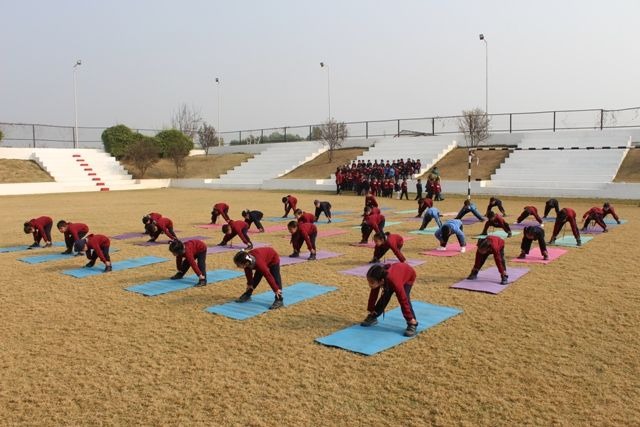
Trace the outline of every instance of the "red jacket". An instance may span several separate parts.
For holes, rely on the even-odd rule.
[[[378,207],[378,203],[374,195],[370,194],[367,194],[365,198],[365,206]]]
[[[502,229],[508,233],[512,233],[508,224],[501,215],[495,213],[493,219],[488,219],[485,223],[483,230],[481,234],[487,234],[489,226]]]
[[[408,321],[414,318],[408,296],[406,294],[404,288],[404,284],[413,285],[416,278],[416,272],[412,267],[404,263],[394,263],[389,266],[387,276],[382,286],[375,289],[371,289],[368,302],[368,311],[371,312],[375,309],[375,305],[381,288],[384,287],[386,292],[395,292],[403,314],[404,318]]]
[[[178,238],[169,230],[173,229],[173,225],[172,220],[166,217],[162,217],[154,221],[155,225],[168,237],[173,240]]]
[[[401,251],[404,241],[401,235],[395,234],[389,234],[385,241],[382,245],[376,247],[374,251],[374,258],[380,259],[390,248],[400,262],[404,262],[407,260],[404,256]]]
[[[45,231],[45,226],[52,225],[53,221],[50,217],[46,216],[43,216],[30,220],[29,223],[34,230],[33,235],[34,239],[38,239],[38,235],[46,240],[47,235]]]
[[[86,242],[88,249],[92,250],[95,251],[100,260],[106,264],[107,260],[103,252],[103,248],[110,248],[110,239],[104,235],[96,234],[91,234],[86,237]],[[91,256],[88,250],[86,254],[87,258],[91,260]]]
[[[602,208],[597,207],[593,207],[586,212],[585,212],[583,216],[582,217],[583,220],[590,216],[592,214],[597,217],[604,217],[604,212]]]
[[[299,224],[304,223],[309,223],[311,224],[315,222],[315,216],[311,213],[307,212],[303,212],[302,214],[297,220]]]
[[[201,240],[194,239],[184,242],[184,254],[176,256],[176,267],[179,271],[181,269],[183,260],[186,259],[189,263],[194,272],[199,276],[205,275],[207,273],[201,271],[198,266],[195,257],[198,254],[202,252],[206,253],[207,249],[207,245]]]
[[[300,240],[304,240],[306,243],[309,250],[315,250],[315,246],[311,239],[311,235],[317,234],[317,228],[314,224],[310,223],[299,223],[297,231],[292,235],[292,243],[296,244],[297,243],[301,244]]]
[[[540,218],[536,207],[534,206],[525,206],[523,210],[526,211],[536,219],[536,221],[540,223],[541,225],[543,222],[541,218]]]
[[[248,286],[256,287],[258,283],[253,284],[254,276],[253,270],[255,270],[265,277],[268,283],[274,292],[279,291],[279,286],[270,271],[270,266],[279,265],[280,261],[278,253],[272,247],[263,247],[261,248],[252,249],[249,254],[255,257],[255,264],[253,268],[244,268]]]
[[[611,214],[616,221],[619,221],[619,218],[614,209],[613,206],[609,206],[608,208],[603,208],[603,218],[610,214]]]
[[[236,235],[240,237],[241,241],[246,244],[249,244],[250,242],[245,236],[244,230],[248,230],[248,225],[245,221],[235,220],[229,220],[228,224],[231,230],[231,234],[225,234],[223,239],[223,243],[226,243],[236,236]]]
[[[64,234],[65,238],[72,237],[74,242],[80,239],[79,233],[84,233],[85,235],[89,232],[89,228],[86,224],[80,223],[68,223],[66,230]]]
[[[159,219],[160,218],[162,218],[162,214],[154,212],[152,212],[147,215],[150,219],[150,220],[155,221]]]
[[[228,221],[230,219],[228,215],[229,205],[225,203],[221,202],[220,203],[216,203],[213,207],[212,211],[218,211],[216,212],[224,218],[224,219]]]
[[[372,228],[376,233],[380,233],[380,229],[379,224],[381,224],[384,220],[385,222],[385,217],[381,214],[370,214],[364,218],[364,222]]]
[[[288,195],[287,197],[287,201],[285,203],[285,209],[287,206],[288,205],[294,212],[297,206],[297,198],[293,197],[295,196]]]
[[[504,249],[505,244],[504,240],[499,237],[495,236],[487,236],[486,238],[490,243],[490,253],[493,254],[494,260],[497,267],[501,275],[506,275],[506,269],[504,264],[502,261],[502,253]],[[489,254],[482,254],[477,250],[475,258],[475,262],[473,270],[477,271],[481,268]]]

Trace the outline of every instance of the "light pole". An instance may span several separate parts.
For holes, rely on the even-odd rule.
[[[78,122],[77,105],[76,72],[77,67],[81,66],[82,64],[81,60],[77,60],[73,67],[73,74],[74,96],[74,113],[75,117],[74,138],[74,148],[77,148],[78,142]]]
[[[217,128],[218,140],[218,144],[221,145],[220,121],[220,79],[216,76],[215,81],[215,82],[217,86]]]
[[[488,118],[488,44],[484,34],[479,34],[479,39],[484,42],[485,46],[485,114]]]
[[[330,81],[330,76],[328,64],[324,63],[325,62],[320,62],[321,69],[322,68],[326,68],[327,72],[327,83],[328,103],[328,119],[331,119],[331,110]]]

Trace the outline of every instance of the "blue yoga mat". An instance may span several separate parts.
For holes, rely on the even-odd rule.
[[[69,254],[53,253],[55,254],[50,254],[33,256],[18,258],[18,260],[29,264],[36,264],[53,261],[71,259],[75,258],[75,254]],[[78,259],[83,260],[86,264],[87,258],[83,255],[78,257]],[[114,253],[119,250],[115,248],[110,248],[110,253]]]
[[[340,223],[345,221],[345,219],[341,218],[332,218],[332,223]],[[318,224],[328,224],[328,220],[325,218],[320,220],[319,220],[315,223]]]
[[[194,287],[198,280],[197,275],[193,274],[178,280],[165,279],[150,282],[125,288],[126,290],[148,296],[155,296],[163,294],[182,290]],[[207,280],[208,284],[231,279],[244,275],[243,271],[233,270],[219,269],[207,272]]]
[[[348,210],[339,210],[335,211],[332,211],[332,215],[341,215],[350,214],[354,213],[354,211]]]
[[[615,219],[611,218],[605,218],[604,220],[605,224],[610,225],[618,225]],[[620,219],[620,223],[623,224],[627,223],[627,220],[623,219]]]
[[[440,228],[436,227],[428,227],[423,230],[417,230],[409,231],[409,234],[432,235],[436,234],[434,233]]]
[[[269,217],[263,218],[263,221],[276,222],[282,222],[297,221],[295,217],[296,216],[289,216],[285,218],[279,217]]]
[[[221,315],[238,320],[244,320],[258,315],[268,311],[270,306],[274,300],[274,294],[271,290],[257,295],[253,295],[250,301],[243,303],[232,302],[206,308],[207,312]],[[336,290],[336,287],[320,285],[306,282],[300,282],[291,286],[283,288],[284,305],[287,306]]]
[[[577,242],[572,234],[559,238],[552,244],[558,246],[571,247],[577,247]],[[590,236],[581,235],[581,242],[582,246],[583,246],[594,238]]]
[[[32,248],[31,249],[29,245],[21,245],[17,246],[7,247],[0,248],[0,253],[5,253],[21,251],[28,250],[33,250],[44,249],[44,247],[36,248]],[[51,245],[54,247],[64,247],[66,246],[64,242],[55,242]]]
[[[112,271],[119,271],[164,262],[169,260],[167,258],[152,256],[146,256],[144,257],[136,258],[119,261],[112,263]],[[97,261],[95,266],[90,268],[80,268],[65,270],[61,273],[67,275],[77,278],[82,278],[102,274],[105,266],[101,264],[99,266]]]
[[[372,355],[396,346],[412,338],[403,335],[407,325],[400,308],[398,307],[378,318],[378,325],[363,327],[358,324],[339,331],[325,337],[318,338],[314,340],[324,345],[342,348],[354,352],[366,355]],[[450,318],[463,312],[455,308],[434,305],[414,300],[412,304],[418,323],[417,332],[419,333]]]

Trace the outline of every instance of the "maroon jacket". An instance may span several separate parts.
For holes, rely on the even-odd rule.
[[[218,211],[216,212],[220,215],[227,221],[230,219],[227,213],[229,209],[229,205],[225,203],[221,202],[215,204],[212,209],[214,211]]]
[[[154,212],[152,212],[147,215],[152,221],[155,221],[161,218],[162,218],[162,214]]]
[[[295,196],[288,195],[287,197],[287,201],[285,203],[285,208],[286,210],[287,206],[294,211],[296,211],[295,210],[297,206],[297,198],[293,197]]]
[[[573,209],[569,208],[564,208],[560,210],[555,222],[554,227],[552,238],[556,237],[566,222],[569,222],[573,234],[576,239],[580,239],[580,236],[576,221],[576,213]],[[566,219],[563,221],[560,220],[561,214],[563,211],[566,215]]]
[[[199,276],[205,275],[206,272],[202,272],[199,268],[196,261],[195,256],[202,252],[206,253],[207,249],[207,245],[203,241],[195,239],[184,242],[184,254],[176,256],[176,267],[179,271],[182,267],[182,263],[185,258],[189,263],[194,272]]]
[[[518,223],[521,223],[524,219],[530,215],[532,215],[539,224],[543,223],[542,219],[540,218],[536,207],[534,206],[525,206],[522,213],[517,220]]]
[[[493,254],[494,260],[497,267],[501,275],[506,275],[506,270],[505,266],[503,262],[503,253],[505,244],[504,240],[499,237],[495,236],[487,236],[486,238],[490,243],[490,253]],[[473,270],[477,272],[481,268],[489,254],[482,254],[477,250],[475,258],[475,262]]]
[[[177,238],[169,229],[173,229],[173,225],[172,220],[166,217],[162,217],[154,221],[154,224],[169,238],[173,240],[177,239]]]
[[[290,237],[295,249],[301,247],[302,241],[306,242],[308,250],[316,250],[315,245],[310,237],[314,234],[318,235],[317,234],[317,228],[314,224],[310,223],[299,223],[297,231]]]
[[[379,224],[383,221],[385,221],[385,217],[381,214],[370,214],[364,218],[364,222],[372,228],[376,233],[380,233],[380,229]]]
[[[582,217],[583,220],[590,216],[590,215],[594,215],[594,217],[604,217],[604,212],[602,208],[597,207],[593,207],[586,212],[585,212],[583,216]]]
[[[603,208],[603,218],[610,214],[611,214],[614,219],[618,222],[619,220],[619,218],[614,209],[613,206],[609,206],[608,208]]]
[[[253,271],[254,269],[265,277],[272,290],[277,293],[279,289],[278,284],[270,271],[270,266],[279,265],[280,261],[278,253],[272,247],[265,247],[253,249],[248,253],[255,257],[255,266],[252,268],[244,268],[248,286],[256,287],[257,283],[253,285],[253,277],[254,279]]]
[[[33,233],[34,240],[38,240],[39,241],[38,237],[43,238],[45,242],[48,242],[47,238],[47,234],[45,230],[45,226],[54,224],[52,218],[46,216],[42,216],[37,218],[29,220],[29,223],[34,230]]]
[[[406,294],[404,288],[404,284],[413,285],[416,278],[416,272],[412,267],[404,263],[395,263],[390,265],[387,275],[383,285],[375,289],[371,289],[368,302],[368,311],[371,312],[375,309],[375,305],[381,288],[384,287],[386,292],[395,292],[403,314],[404,318],[408,321],[414,318],[408,296]]]
[[[487,234],[489,226],[502,229],[508,233],[512,233],[508,224],[501,215],[495,213],[493,219],[488,219],[485,223],[483,230],[481,234]]]
[[[374,250],[374,258],[379,259],[391,248],[392,251],[400,262],[404,262],[407,260],[404,256],[401,251],[404,241],[401,235],[395,234],[389,234],[386,239],[384,243],[379,246],[376,246]]]
[[[301,216],[297,219],[298,223],[309,223],[311,224],[315,222],[315,216],[311,213],[307,212],[303,212]]]
[[[68,223],[67,228],[64,234],[65,238],[73,237],[73,242],[79,240],[79,233],[84,233],[85,235],[89,232],[89,228],[86,224],[80,223]]]
[[[239,236],[242,242],[248,245],[250,242],[245,236],[245,232],[247,231],[249,226],[245,221],[235,220],[229,220],[228,224],[231,230],[231,234],[225,234],[222,242],[226,244],[230,240],[237,235]]]
[[[106,264],[107,260],[103,252],[103,248],[110,248],[110,239],[104,235],[96,234],[89,234],[86,238],[86,243],[87,247],[95,252],[100,260]],[[92,258],[87,250],[86,257],[91,260]]]

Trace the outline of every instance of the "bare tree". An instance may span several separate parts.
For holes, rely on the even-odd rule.
[[[204,122],[198,131],[198,139],[200,144],[206,155],[208,155],[209,150],[213,147],[220,146],[220,140],[216,130],[213,126],[209,126],[206,122]]]
[[[193,140],[203,120],[199,110],[197,110],[192,106],[190,107],[183,102],[173,114],[171,120],[172,128],[177,129]]]
[[[471,171],[472,159],[475,154],[475,150],[480,144],[488,139],[489,135],[489,123],[490,121],[488,115],[481,108],[476,108],[472,110],[463,111],[462,115],[458,120],[459,129],[461,133],[463,133],[468,151],[468,190],[467,199],[471,199]]]
[[[320,126],[321,134],[321,140],[323,144],[328,146],[329,150],[329,164],[333,159],[333,151],[341,147],[344,140],[348,135],[348,130],[346,124],[343,122],[338,122],[332,118],[326,121]]]

